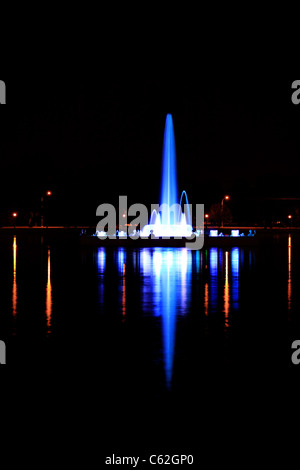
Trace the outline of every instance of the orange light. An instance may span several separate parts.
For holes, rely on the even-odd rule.
[[[45,314],[46,312],[47,335],[51,334],[52,310],[52,307],[53,303],[52,299],[52,295],[51,274],[51,266],[50,253],[50,249],[48,249],[48,255],[47,274],[46,295],[46,309]]]
[[[209,214],[205,214],[205,218],[209,218]]]
[[[292,268],[291,261],[291,250],[292,246],[291,239],[291,235],[289,235],[288,238],[288,310],[291,310],[291,292],[292,288],[291,281],[291,266]]]
[[[292,215],[288,215],[288,218],[291,219],[292,219]]]
[[[208,316],[209,302],[209,294],[208,283],[205,283],[204,300],[204,312],[206,316]]]
[[[230,198],[227,194],[225,197],[225,200],[229,200]]]
[[[14,236],[13,241],[13,278],[12,297],[12,310],[13,318],[16,318],[17,314],[17,280],[16,276],[17,266],[17,247],[16,236]]]
[[[15,211],[12,215],[14,218],[17,217],[17,213]]]
[[[48,191],[46,192],[47,196],[51,196],[52,195],[52,191]]]

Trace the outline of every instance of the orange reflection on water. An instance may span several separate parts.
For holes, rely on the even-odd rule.
[[[230,299],[229,292],[229,284],[228,269],[228,265],[229,253],[227,250],[225,253],[225,277],[224,296],[224,304],[225,324],[225,328],[226,330],[229,326],[229,297]]]
[[[122,312],[123,320],[125,320],[126,310],[126,291],[125,276],[125,272],[126,266],[124,262],[123,267],[123,275],[122,292]]]
[[[289,235],[288,240],[288,310],[292,309],[291,308],[291,250],[292,246],[291,239],[291,235]]]
[[[48,253],[47,274],[46,295],[46,318],[47,330],[47,334],[51,334],[51,329],[52,309],[52,295],[51,274],[51,266],[50,253],[50,249],[48,249]]]
[[[209,293],[208,284],[206,281],[205,285],[204,298],[204,312],[206,316],[208,316],[209,300]]]
[[[17,262],[17,247],[16,236],[14,236],[13,241],[13,278],[12,297],[12,313],[14,318],[16,318],[17,312],[17,282],[16,278]]]

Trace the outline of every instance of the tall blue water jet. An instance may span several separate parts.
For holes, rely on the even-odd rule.
[[[173,121],[171,114],[168,114],[166,118],[164,136],[163,144],[162,161],[161,195],[160,202],[161,205],[165,205],[162,211],[161,223],[167,225],[173,225],[178,222],[170,212],[171,205],[178,203],[177,181],[176,164],[176,154]],[[173,219],[171,220],[172,215]]]
[[[161,192],[159,209],[152,212],[150,219],[149,224],[144,226],[140,234],[144,237],[154,236],[157,237],[190,237],[193,230],[191,220],[191,216],[187,196],[184,190],[179,202],[177,187],[176,154],[173,121],[171,114],[168,114],[166,118],[163,143],[162,164]],[[184,195],[185,197],[187,209],[187,213],[183,213],[181,206]]]

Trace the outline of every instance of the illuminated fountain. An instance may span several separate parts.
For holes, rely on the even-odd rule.
[[[141,234],[144,237],[149,237],[151,234],[156,237],[190,237],[192,233],[192,227],[187,195],[183,190],[179,201],[178,199],[176,165],[176,154],[174,132],[172,116],[169,113],[166,118],[163,144],[162,167],[161,193],[159,211],[153,210],[151,214],[149,224],[144,227]],[[181,208],[183,197],[185,197],[187,211],[183,212]]]

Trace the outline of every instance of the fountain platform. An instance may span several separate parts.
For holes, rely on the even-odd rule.
[[[102,240],[96,236],[84,234],[80,236],[80,242],[82,246],[101,247],[116,247],[114,248],[123,247],[129,248],[160,247],[186,247],[186,243],[192,244],[195,241],[188,238],[184,238],[179,239],[174,237],[168,238],[159,237],[149,238],[141,237],[137,239],[132,239],[129,237],[124,238],[122,237],[113,239],[109,238]],[[204,238],[204,244],[203,248],[212,247],[222,247],[226,248],[235,247],[244,247],[257,245],[259,241],[259,237],[255,236],[241,236],[237,237],[227,236],[223,236],[213,237],[205,235]]]

